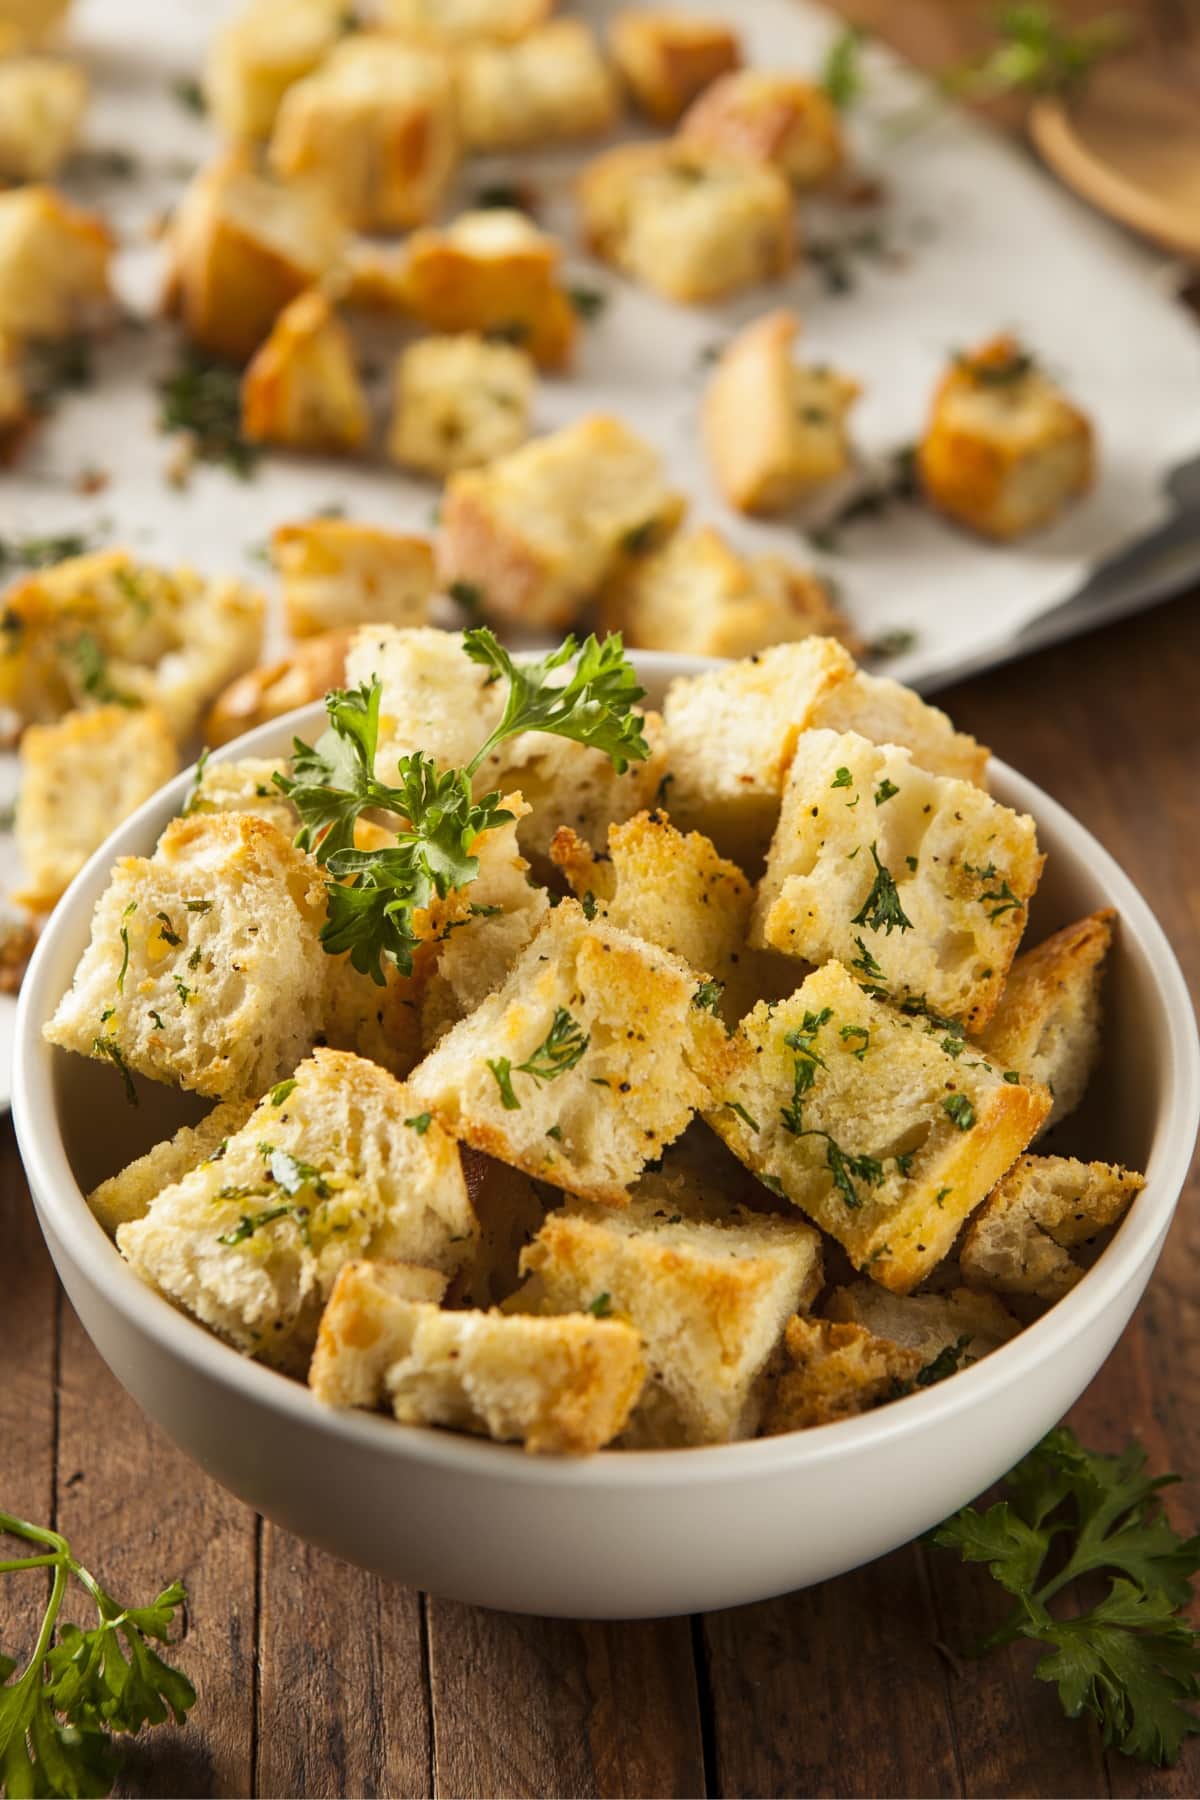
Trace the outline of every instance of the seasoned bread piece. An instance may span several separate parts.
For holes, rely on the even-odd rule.
[[[443,1426],[522,1444],[531,1453],[586,1454],[601,1448],[622,1430],[645,1378],[637,1334],[628,1324],[584,1316],[537,1318],[471,1311],[448,1311],[406,1297],[400,1274],[377,1262],[344,1270],[326,1309],[309,1379],[318,1400],[336,1406],[389,1404],[401,1423]]]
[[[30,185],[0,194],[0,333],[20,339],[49,340],[66,337],[81,328],[110,301],[109,267],[114,241],[100,216],[70,205],[53,187]]]
[[[466,148],[478,151],[509,150],[604,132],[614,124],[618,110],[617,86],[589,28],[579,20],[561,19],[548,24],[511,45],[469,44],[459,55],[456,74],[460,126]]]
[[[791,998],[774,1006],[762,1002],[743,1020],[731,1043],[732,1066],[705,1117],[727,1144],[762,1180],[800,1208],[842,1244],[855,1266],[895,1293],[907,1293],[947,1254],[961,1224],[1025,1147],[1051,1104],[1045,1091],[1009,1084],[956,1038],[926,1029],[868,995],[848,969],[831,961],[811,974]]]
[[[252,442],[271,442],[303,449],[352,452],[364,445],[370,429],[366,396],[356,370],[353,343],[326,296],[316,289],[306,291],[284,308],[246,369],[241,389],[242,435]]]
[[[208,109],[220,130],[230,139],[265,138],[270,134],[281,100],[292,84],[310,73],[339,40],[345,28],[346,10],[343,0],[250,0],[212,37],[204,86]]]
[[[918,452],[918,470],[927,499],[956,521],[985,536],[1007,542],[1044,526],[1093,484],[1095,459],[1092,428],[1087,418],[1011,336],[999,336],[954,361],[939,383]]]
[[[902,1395],[912,1384],[924,1365],[920,1353],[874,1334],[859,1324],[796,1316],[788,1322],[784,1336],[787,1366],[774,1382],[762,1426],[764,1436],[823,1425],[863,1413]]]
[[[561,244],[517,210],[498,208],[463,212],[446,227],[419,229],[408,241],[397,301],[417,320],[436,332],[476,332],[497,337],[526,350],[542,367],[560,369],[569,361],[577,326],[576,314],[561,281]]]
[[[1044,1127],[1045,1131],[1075,1110],[1082,1098],[1101,1052],[1101,987],[1116,914],[1108,908],[1068,926],[1014,960],[991,1020],[979,1037],[979,1049],[995,1063],[1049,1089],[1054,1103]]]
[[[447,1303],[483,1309],[507,1301],[520,1286],[519,1258],[544,1221],[549,1200],[561,1198],[554,1190],[539,1186],[528,1175],[466,1146],[460,1148],[468,1191],[479,1228],[473,1257],[456,1278]]]
[[[541,24],[554,9],[555,0],[377,0],[375,11],[382,26],[417,40],[465,47],[477,41],[509,42],[521,38]]]
[[[713,81],[739,66],[742,55],[737,35],[730,27],[707,16],[677,11],[627,8],[617,14],[609,29],[609,47],[620,74],[638,108],[657,123],[670,124],[679,119],[692,100]]]
[[[204,350],[243,363],[267,337],[280,311],[305,290],[318,285],[337,266],[347,239],[345,223],[322,190],[313,185],[285,184],[258,174],[241,155],[231,154],[202,170],[189,185],[175,213],[170,238],[171,268],[167,294],[167,306],[178,314],[189,337]]]
[[[824,1303],[824,1311],[835,1321],[857,1325],[903,1349],[916,1352],[925,1368],[941,1360],[949,1364],[946,1374],[981,1359],[1020,1333],[1020,1323],[993,1295],[959,1287],[945,1293],[899,1296],[862,1280],[834,1291]]]
[[[726,1047],[722,1026],[694,1003],[698,982],[682,961],[598,921],[590,925],[578,903],[564,900],[546,919],[501,986],[449,1032],[413,1073],[412,1093],[455,1136],[555,1186],[618,1207],[646,1164],[680,1133],[706,1097],[706,1081],[718,1078]]]
[[[157,709],[111,705],[84,712],[69,712],[56,724],[30,727],[21,739],[21,766],[15,825],[16,841],[26,878],[19,901],[37,911],[52,908],[87,860],[112,831],[178,770],[178,753],[165,718]]]
[[[895,744],[908,749],[915,764],[937,775],[964,781],[986,791],[990,751],[967,733],[956,730],[948,716],[912,690],[889,678],[858,670],[820,694],[806,716],[806,729],[822,728],[840,732],[853,732],[878,744]]]
[[[419,1131],[405,1122],[414,1115],[407,1089],[364,1058],[320,1048],[261,1099],[245,1126],[228,1138],[222,1157],[202,1164],[159,1193],[143,1217],[118,1227],[117,1245],[138,1274],[243,1351],[303,1375],[315,1342],[320,1315],[340,1269],[357,1260],[377,1258],[415,1263],[449,1277],[467,1258],[475,1228],[456,1145],[432,1121]]]
[[[68,710],[104,704],[154,704],[161,710],[178,740],[190,736],[205,705],[227,680],[253,665],[261,647],[265,601],[263,595],[230,578],[205,579],[186,567],[169,571],[136,561],[126,550],[114,549],[69,558],[24,577],[8,590],[0,623],[0,701],[26,722],[49,722]]]
[[[445,584],[467,584],[489,617],[535,627],[557,628],[571,623],[580,610],[627,561],[647,551],[670,532],[686,510],[683,496],[666,485],[658,452],[612,416],[593,414],[505,456],[485,469],[454,474],[446,488],[437,547],[439,572]]]
[[[23,374],[21,349],[17,339],[0,331],[0,466],[18,441],[23,430],[32,420],[33,413]]]
[[[276,527],[271,538],[272,559],[282,581],[284,615],[293,637],[304,638],[366,624],[382,624],[400,628],[426,624],[434,589],[433,547],[422,537],[343,519],[316,518]]]
[[[212,761],[206,758],[202,764],[197,764],[194,784],[183,810],[184,816],[231,812],[248,813],[271,822],[290,840],[299,828],[299,817],[291,802],[273,779],[276,772],[283,773],[287,765],[282,759],[244,758],[233,761]]]
[[[241,1130],[255,1109],[256,1099],[220,1103],[194,1126],[182,1126],[172,1138],[158,1144],[99,1185],[87,1197],[89,1207],[105,1231],[112,1237],[121,1225],[143,1217],[159,1193],[175,1184],[192,1170],[214,1157],[223,1158],[226,1140]]]
[[[205,741],[217,747],[268,721],[322,697],[332,688],[343,685],[350,634],[339,630],[304,639],[277,661],[251,670],[224,689],[207,715],[204,727]]]
[[[1146,1183],[1143,1175],[1103,1162],[1085,1163],[1071,1158],[1024,1155],[1006,1173],[970,1222],[960,1253],[962,1276],[971,1283],[1007,1294],[1031,1295],[1050,1302],[1058,1299],[1080,1280],[1086,1270],[1069,1251],[1093,1240],[1099,1232],[1117,1223]]]
[[[807,190],[825,185],[844,163],[845,149],[838,112],[821,86],[802,79],[759,69],[746,69],[724,74],[705,89],[688,110],[680,125],[680,136],[713,151],[775,166],[796,189]]]
[[[811,1303],[823,1281],[819,1234],[793,1218],[775,1218],[732,1209],[719,1221],[668,1208],[651,1178],[621,1212],[576,1201],[550,1214],[521,1259],[522,1270],[534,1277],[540,1312],[596,1311],[628,1320],[640,1334],[649,1377],[629,1426],[626,1441],[637,1448],[725,1442],[753,1435],[762,1403],[761,1376],[790,1316]]]
[[[583,170],[578,189],[581,232],[590,249],[637,281],[677,302],[705,302],[782,275],[791,265],[794,253],[793,197],[786,182],[775,169],[715,154],[679,139],[627,144],[600,154]],[[737,429],[744,433],[747,420],[740,418]]]
[[[388,439],[388,454],[396,464],[438,477],[487,463],[516,449],[529,435],[530,410],[535,383],[535,368],[528,354],[515,346],[468,334],[420,339],[401,353],[395,364],[392,419]]]
[[[846,423],[849,410],[861,390],[858,383],[825,365],[797,365],[793,359],[794,342],[801,326],[795,313],[781,309],[756,320],[737,335],[723,351],[706,387],[701,416],[703,442],[718,486],[729,505],[748,513],[771,513],[788,509],[817,487],[845,474],[851,466],[852,452]]]
[[[646,760],[633,762],[620,774],[604,752],[552,735],[529,732],[508,741],[484,761],[475,782],[479,792],[511,783],[519,786],[528,807],[518,826],[518,842],[528,855],[543,862],[550,857],[555,832],[565,823],[598,854],[604,849],[611,827],[628,819],[654,801],[665,775],[661,717],[653,711],[642,714],[642,732],[651,753]]]
[[[321,183],[337,210],[358,230],[406,230],[433,215],[459,161],[459,138],[452,64],[443,52],[374,33],[356,33],[336,46],[313,72],[291,86],[283,96],[271,136],[269,162],[282,179],[311,178]]]
[[[0,61],[0,179],[18,182],[47,180],[53,177],[76,143],[87,100],[87,79],[80,66],[56,59],[33,55],[8,57]]]
[[[735,553],[715,528],[706,526],[692,533],[677,533],[660,549],[627,565],[605,590],[600,602],[603,629],[621,631],[628,646],[697,656],[742,657],[776,644],[816,635],[851,637],[851,629],[818,577],[775,556],[743,557]]]
[[[44,1035],[53,1044],[114,1063],[127,1079],[129,1070],[223,1100],[255,1095],[291,1071],[320,1030],[326,983],[325,958],[317,937],[325,914],[323,882],[316,862],[296,849],[275,826],[244,813],[226,813],[177,819],[167,827],[152,858],[122,857],[95,909],[89,946]]]
[[[12,52],[43,43],[54,36],[69,9],[70,0],[0,0],[0,54],[6,55]]]

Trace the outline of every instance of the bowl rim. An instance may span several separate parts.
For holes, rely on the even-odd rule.
[[[1089,830],[1028,778],[993,756],[988,769],[1008,803],[1032,814],[1045,835],[1074,842],[1121,918],[1122,934],[1137,943],[1144,957],[1165,1037],[1166,1084],[1142,1190],[1107,1250],[1073,1289],[1009,1342],[955,1378],[870,1413],[812,1429],[734,1443],[673,1449],[602,1451],[584,1458],[533,1457],[520,1447],[421,1426],[404,1426],[382,1414],[324,1408],[304,1384],[243,1355],[140,1281],[93,1216],[74,1178],[57,1125],[52,1050],[40,1032],[61,995],[49,991],[60,937],[72,930],[89,891],[144,834],[146,826],[178,811],[196,774],[196,763],[183,770],[117,828],[77,875],[43,932],[20,992],[14,1045],[13,1114],[18,1143],[43,1230],[58,1240],[132,1332],[242,1400],[284,1415],[295,1426],[396,1459],[439,1465],[447,1471],[557,1488],[660,1488],[673,1470],[681,1481],[711,1483],[791,1473],[886,1447],[893,1439],[950,1422],[1006,1387],[1031,1377],[1056,1347],[1082,1334],[1161,1248],[1187,1175],[1200,1123],[1200,1035],[1187,986],[1172,947],[1140,890]],[[212,753],[215,761],[272,753],[324,720],[319,700],[250,731]],[[715,660],[633,651],[634,665],[663,680],[715,667]]]

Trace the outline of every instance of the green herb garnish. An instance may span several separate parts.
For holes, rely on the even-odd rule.
[[[912,928],[912,922],[903,911],[895,881],[890,872],[880,861],[874,841],[869,847],[876,871],[875,880],[859,912],[852,917],[852,923],[865,925],[874,930],[882,929],[889,935],[895,929],[907,930]]]
[[[972,1102],[965,1094],[956,1093],[942,1098],[942,1107],[957,1129],[963,1132],[970,1130],[976,1123],[976,1114]]]
[[[241,436],[240,374],[234,367],[189,348],[176,368],[157,383],[161,400],[160,427],[164,432],[188,432],[198,459],[225,466],[241,479],[250,477],[258,457],[258,449]]]

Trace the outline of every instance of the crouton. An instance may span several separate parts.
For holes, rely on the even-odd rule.
[[[636,281],[672,300],[687,303],[707,302],[784,274],[793,261],[795,232],[790,188],[775,169],[713,154],[696,145],[677,140],[627,144],[600,154],[583,170],[578,189],[581,230],[588,247]],[[736,429],[744,434],[747,420],[741,416]]]
[[[347,956],[324,955],[326,983],[318,1041],[340,1051],[350,1051],[381,1066],[400,1081],[407,1077],[422,1055],[421,1021],[422,983],[419,975],[404,976],[390,960],[384,964],[384,985],[355,969]],[[363,844],[360,827],[355,841]]]
[[[10,453],[26,425],[32,421],[33,413],[23,374],[21,350],[16,339],[0,331],[0,462]]]
[[[377,17],[386,28],[416,39],[454,46],[466,46],[479,41],[509,42],[523,37],[541,24],[553,10],[556,0],[378,0]]]
[[[113,1237],[121,1225],[143,1217],[158,1194],[216,1155],[220,1160],[226,1140],[241,1130],[255,1109],[257,1100],[248,1099],[221,1103],[193,1126],[182,1126],[172,1138],[158,1144],[99,1185],[87,1197],[91,1211],[106,1232]]]
[[[0,61],[0,178],[17,182],[51,180],[76,143],[87,98],[87,82],[83,70],[76,65],[44,56],[17,56]]]
[[[478,151],[509,150],[604,132],[613,125],[619,108],[616,84],[590,30],[580,20],[562,19],[548,24],[511,45],[478,44],[465,47],[458,58],[457,81],[460,126],[467,148]]]
[[[762,1002],[741,1024],[730,1045],[731,1067],[704,1117],[743,1162],[844,1246],[854,1265],[894,1292],[906,1293],[947,1255],[961,1224],[1028,1143],[1051,1104],[1045,1091],[1013,1085],[953,1038],[872,998],[848,969],[831,961],[811,974],[791,998],[773,1006]]]
[[[1049,1089],[1054,1105],[1043,1127],[1045,1131],[1075,1110],[1083,1096],[1101,1052],[1101,987],[1116,914],[1106,909],[1061,930],[1014,960],[991,1020],[979,1037],[979,1050],[997,1064]]]
[[[10,706],[24,723],[50,722],[69,709],[109,705],[154,704],[163,712],[177,740],[191,736],[203,708],[224,683],[253,664],[261,646],[266,599],[258,592],[228,578],[205,579],[186,567],[169,571],[136,561],[126,550],[115,549],[69,558],[28,575],[8,589],[0,625],[0,705]]]
[[[785,785],[780,816],[758,892],[750,941],[817,963],[835,957],[861,973],[880,997],[923,1005],[978,1032],[994,1013],[1043,865],[1032,818],[1012,812],[966,782],[930,774],[915,765],[908,751],[892,745],[877,746],[857,734],[813,729],[800,737]]]
[[[866,1412],[906,1392],[924,1366],[921,1355],[853,1323],[797,1316],[788,1322],[783,1338],[788,1364],[773,1384],[762,1428],[766,1436],[823,1425]]]
[[[731,28],[709,17],[674,11],[650,11],[628,8],[616,14],[609,29],[609,46],[618,70],[638,109],[660,125],[678,121],[693,99],[713,81],[738,67],[742,59],[738,37]]]
[[[541,1188],[527,1175],[465,1146],[461,1150],[464,1173],[479,1232],[473,1257],[456,1278],[447,1303],[486,1308],[510,1299],[520,1284],[519,1258],[542,1224],[547,1212],[547,1196],[559,1197],[553,1190]]]
[[[521,1259],[522,1270],[536,1278],[540,1312],[591,1312],[626,1319],[641,1335],[648,1383],[628,1427],[627,1441],[638,1448],[724,1442],[753,1435],[762,1405],[762,1372],[777,1346],[788,1318],[813,1300],[822,1281],[819,1234],[796,1220],[734,1211],[720,1222],[665,1209],[652,1181],[620,1212],[575,1201],[550,1214]]]
[[[301,640],[283,659],[252,670],[228,686],[218,697],[205,720],[204,733],[207,743],[217,747],[268,721],[322,697],[333,687],[343,686],[349,635],[346,631],[333,631]]]
[[[271,538],[272,558],[282,580],[284,612],[289,630],[298,639],[375,622],[401,628],[426,624],[434,590],[433,548],[425,538],[342,519],[315,519],[277,526]]]
[[[696,976],[678,960],[598,921],[590,925],[578,903],[565,901],[548,914],[502,985],[448,1033],[413,1073],[412,1092],[454,1135],[542,1180],[602,1203],[619,1206],[645,1165],[681,1132],[706,1096],[706,1079],[721,1069],[726,1044],[722,1026],[695,1003]]]
[[[214,761],[204,758],[196,767],[194,784],[183,809],[183,816],[230,812],[251,814],[272,823],[290,839],[299,828],[299,817],[291,801],[274,781],[274,774],[285,772],[287,765],[283,759],[245,758],[232,761]]]
[[[746,559],[736,554],[713,527],[704,527],[694,532],[676,534],[659,550],[629,564],[605,590],[601,600],[601,618],[605,630],[621,630],[627,645],[685,655],[724,657],[746,656],[776,644],[815,635],[846,636],[851,630],[819,578],[772,555]]]
[[[860,391],[859,384],[825,365],[800,366],[793,361],[793,345],[800,326],[795,313],[781,309],[755,321],[736,336],[723,351],[706,387],[701,416],[703,442],[717,485],[730,505],[748,514],[785,511],[816,488],[845,474],[853,462],[846,417]]]
[[[645,552],[669,533],[686,509],[683,497],[665,484],[658,453],[612,416],[590,415],[481,469],[459,472],[447,483],[437,545],[439,571],[446,584],[467,584],[488,616],[533,627],[555,628],[571,624],[580,609],[627,561]]]
[[[322,1403],[337,1408],[376,1408],[383,1393],[386,1368],[403,1349],[397,1339],[395,1312],[396,1302],[419,1302],[439,1306],[446,1291],[446,1277],[435,1269],[398,1261],[378,1260],[348,1262],[339,1272],[323,1312],[308,1375],[309,1384]]]
[[[230,155],[198,173],[177,206],[171,231],[168,306],[178,312],[187,335],[203,349],[237,363],[245,362],[268,336],[280,311],[306,290],[318,285],[337,265],[346,241],[345,224],[321,188],[273,181],[255,172],[240,155]]]
[[[269,163],[282,179],[310,178],[321,182],[337,210],[358,230],[404,230],[427,220],[435,211],[458,163],[459,139],[452,66],[444,53],[374,33],[355,33],[332,50],[315,71],[288,88],[281,102],[270,141]]]
[[[1086,1163],[1071,1158],[1024,1155],[1005,1174],[969,1223],[960,1254],[961,1273],[968,1282],[1006,1294],[1030,1295],[1046,1301],[1056,1301],[1082,1278],[1085,1267],[1070,1254],[1073,1248],[1089,1243],[1102,1231],[1118,1222],[1146,1183],[1143,1175],[1103,1162]]]
[[[351,452],[363,446],[369,432],[367,400],[356,370],[352,340],[324,294],[310,289],[291,302],[277,317],[266,340],[258,347],[245,372],[241,389],[242,435],[251,442],[272,442],[302,449]]]
[[[21,741],[21,770],[15,821],[16,841],[26,878],[19,901],[37,911],[52,908],[91,855],[114,829],[177,771],[177,749],[164,717],[157,709],[112,705],[67,714],[55,724],[29,727]]]
[[[515,450],[528,437],[535,373],[531,357],[513,345],[486,340],[474,334],[421,339],[402,352],[395,365],[392,419],[388,439],[388,454],[397,465],[441,478],[461,469],[477,467]]]
[[[711,151],[775,166],[795,190],[806,191],[826,185],[845,163],[845,146],[838,112],[823,89],[810,81],[760,69],[746,69],[723,74],[700,94],[682,119],[679,135]]]
[[[993,1295],[959,1287],[944,1293],[901,1296],[863,1280],[835,1290],[823,1305],[830,1320],[857,1325],[904,1350],[916,1352],[926,1370],[937,1364],[939,1377],[982,1359],[1018,1334],[1021,1324]]]
[[[70,205],[53,187],[30,184],[0,195],[0,333],[20,339],[51,340],[71,335],[86,325],[110,300],[109,268],[114,240],[100,216]]]
[[[74,981],[44,1032],[49,1042],[112,1063],[127,1079],[130,1070],[216,1098],[229,1099],[258,1094],[290,1071],[313,1043],[321,1024],[326,976],[318,934],[326,911],[320,869],[273,825],[244,813],[226,813],[177,819],[168,826],[151,858],[122,857],[94,911],[90,944],[77,967]]]
[[[531,731],[509,740],[483,762],[475,783],[479,792],[510,783],[519,785],[527,807],[518,827],[518,840],[524,853],[541,862],[549,858],[554,834],[565,823],[596,852],[603,852],[611,827],[626,820],[653,803],[666,773],[661,717],[651,710],[641,716],[642,733],[649,748],[648,758],[633,762],[620,774],[606,753],[564,738]]]
[[[212,37],[204,85],[208,109],[221,132],[231,139],[262,139],[268,137],[284,94],[296,82],[314,70],[345,31],[346,11],[344,0],[251,0]]]
[[[990,751],[965,732],[957,731],[946,714],[912,690],[891,679],[859,670],[820,693],[806,716],[806,729],[824,728],[839,732],[853,732],[878,744],[892,743],[906,748],[918,766],[934,774],[967,782],[986,791]]]
[[[456,1146],[432,1121],[416,1130],[410,1094],[385,1071],[360,1057],[320,1048],[261,1099],[245,1126],[228,1138],[221,1158],[201,1165],[158,1194],[143,1217],[118,1227],[117,1245],[138,1274],[243,1351],[303,1375],[315,1342],[320,1315],[340,1269],[352,1262],[377,1258],[413,1263],[449,1277],[469,1255],[475,1227]]]
[[[1007,542],[1048,524],[1093,484],[1095,459],[1091,423],[1011,336],[1002,336],[955,360],[938,385],[916,462],[924,492],[931,503],[959,523],[984,536]]]
[[[561,282],[561,244],[518,211],[500,208],[464,212],[444,228],[427,228],[414,232],[407,246],[401,289],[405,309],[428,328],[441,333],[476,332],[500,338],[527,351],[539,365],[558,370],[568,363],[577,328],[576,313]]]
[[[0,54],[6,54],[34,45],[38,45],[53,37],[69,9],[70,0],[0,0]]]

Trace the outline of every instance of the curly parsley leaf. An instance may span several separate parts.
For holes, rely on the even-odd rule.
[[[864,925],[873,930],[883,930],[889,935],[895,929],[907,930],[912,928],[912,922],[904,912],[895,881],[889,869],[880,861],[875,842],[868,847],[876,869],[874,882],[860,910],[852,918],[852,923]]]
[[[632,761],[644,761],[650,752],[642,731],[642,717],[634,710],[644,693],[625,654],[620,633],[611,633],[600,642],[591,634],[580,647],[573,635],[539,662],[517,664],[488,628],[476,628],[465,632],[463,646],[467,655],[510,684],[502,719],[467,768],[473,774],[496,745],[524,731],[537,731],[565,737],[603,751],[621,774]],[[550,678],[574,661],[574,666],[563,682]]]

